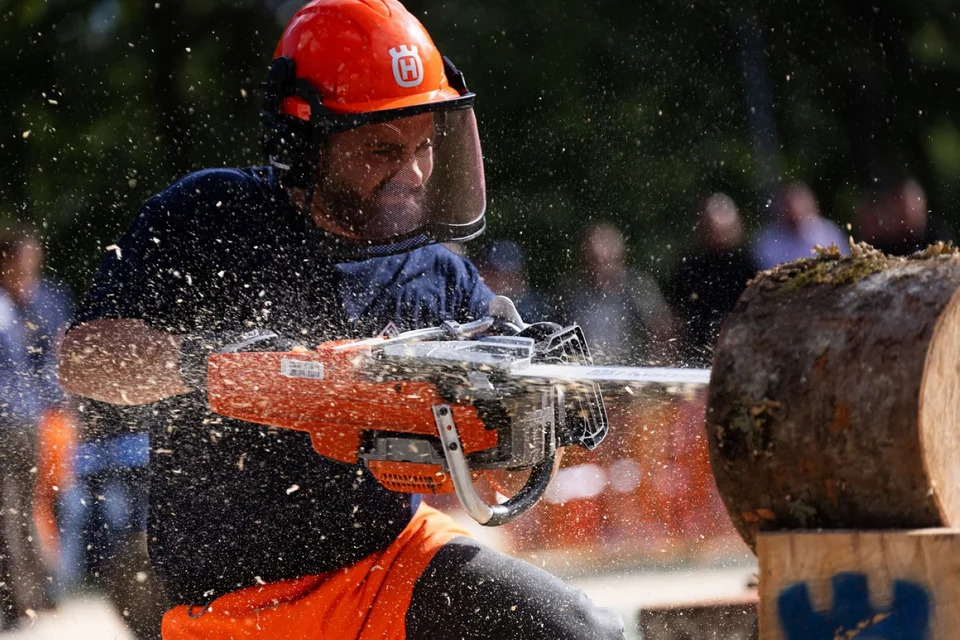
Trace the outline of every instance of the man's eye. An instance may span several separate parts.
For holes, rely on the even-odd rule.
[[[395,150],[387,148],[382,148],[378,149],[374,149],[371,154],[377,159],[383,161],[392,161],[398,159],[399,155]]]

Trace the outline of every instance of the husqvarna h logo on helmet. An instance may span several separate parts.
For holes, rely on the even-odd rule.
[[[423,80],[423,65],[416,46],[412,45],[402,45],[398,47],[390,49],[389,52],[392,58],[392,68],[395,80],[399,86],[407,88],[419,86]]]

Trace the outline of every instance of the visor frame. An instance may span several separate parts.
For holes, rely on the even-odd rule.
[[[312,130],[313,142],[320,142],[327,137],[366,125],[382,123],[426,113],[430,113],[454,110],[468,109],[474,107],[475,93],[467,92],[454,99],[359,113],[336,112],[324,106],[320,94],[307,80],[297,78],[294,95],[306,101],[310,108],[309,120],[301,121]]]

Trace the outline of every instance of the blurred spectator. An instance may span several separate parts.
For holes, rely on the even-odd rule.
[[[952,240],[952,233],[945,225],[929,218],[926,195],[920,184],[915,179],[909,179],[880,192],[870,192],[862,200],[856,212],[856,229],[859,238],[888,254],[897,255],[908,255],[936,242]]]
[[[816,198],[808,186],[798,181],[782,188],[775,200],[778,217],[776,221],[761,229],[754,241],[754,259],[759,269],[769,269],[781,263],[801,258],[811,257],[813,246],[818,245],[826,247],[833,243],[839,247],[842,253],[848,253],[848,242],[847,237],[838,225],[821,216]]]
[[[683,359],[685,363],[698,366],[708,366],[712,358],[712,350],[721,323],[733,307],[749,280],[757,271],[743,241],[743,226],[737,206],[731,198],[722,193],[715,193],[703,200],[696,228],[696,245],[686,254],[682,256],[676,266],[667,290],[668,296],[681,324]]]
[[[168,606],[162,588],[150,564],[147,552],[146,526],[148,491],[147,465],[149,457],[149,435],[143,428],[143,412],[153,410],[148,406],[118,406],[85,399],[82,406],[83,434],[76,453],[74,486],[64,494],[61,523],[63,538],[61,585],[69,592],[81,586],[92,586],[106,595],[139,639],[159,638],[160,620]]]
[[[626,244],[622,233],[611,224],[598,224],[588,229],[582,247],[582,271],[566,281],[562,291],[563,318],[581,324],[595,361],[599,364],[660,364],[672,360],[676,346],[673,342],[675,331],[673,317],[654,279],[648,274],[629,268],[626,263]]]
[[[550,297],[542,292],[531,289],[528,284],[526,258],[522,249],[514,242],[507,240],[496,240],[488,246],[478,267],[485,282],[495,294],[507,296],[514,302],[521,317],[525,322],[556,321],[557,314],[554,304]]]
[[[49,591],[51,584],[40,554],[38,532],[33,518],[35,481],[38,462],[38,427],[47,412],[60,410],[67,400],[58,384],[56,374],[57,350],[60,338],[71,313],[69,297],[59,288],[41,277],[43,251],[35,235],[29,230],[9,227],[0,231],[0,395],[3,399],[0,409],[0,475],[2,482],[0,508],[0,618],[4,627],[10,627],[28,613],[52,606]]]

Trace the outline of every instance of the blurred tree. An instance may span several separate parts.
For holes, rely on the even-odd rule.
[[[767,211],[767,190],[778,180],[804,179],[814,187],[827,214],[844,223],[859,190],[912,173],[927,187],[934,216],[956,224],[953,203],[960,193],[960,120],[954,109],[960,85],[960,22],[949,0],[856,2],[852,0],[740,2],[607,0],[594,2],[514,0],[410,0],[407,4],[462,69],[477,95],[489,180],[490,236],[511,236],[528,250],[535,285],[550,286],[558,271],[571,267],[580,231],[592,220],[611,220],[627,232],[635,260],[661,277],[678,249],[691,238],[697,200],[717,188],[734,196],[753,228]],[[211,0],[204,2],[113,0],[24,0],[0,4],[0,107],[7,116],[0,125],[0,217],[27,219],[47,227],[52,266],[75,286],[82,287],[99,258],[144,199],[180,175],[201,167],[259,162],[258,87],[283,21],[300,5],[296,0]]]
[[[258,157],[256,88],[279,29],[269,8],[262,2],[245,1],[188,3],[127,0],[32,0],[16,3],[0,16],[0,54],[4,91],[0,99],[5,118],[0,146],[0,215],[30,220],[47,229],[50,261],[60,276],[82,288],[104,249],[130,220],[142,201],[179,175],[204,166],[256,162]]]

